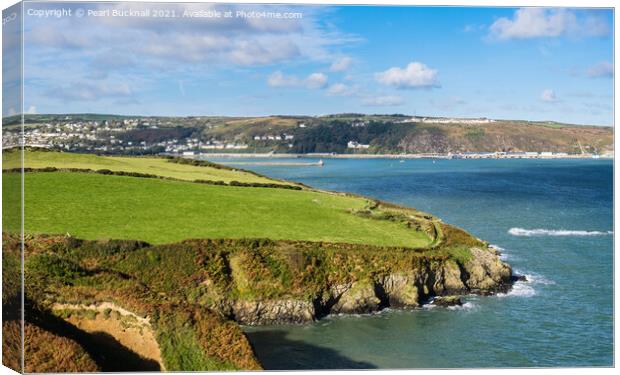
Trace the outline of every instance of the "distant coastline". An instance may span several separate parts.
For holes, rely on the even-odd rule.
[[[543,152],[515,152],[511,153],[501,152],[461,153],[435,154],[422,153],[418,154],[351,154],[329,153],[308,153],[304,154],[282,153],[201,153],[184,153],[176,155],[186,158],[266,158],[264,159],[275,158],[282,159],[286,158],[353,159],[614,159],[613,153],[607,153],[599,155],[586,153],[582,154],[553,153]]]
[[[169,118],[147,117],[125,117],[98,115],[33,115],[29,116],[22,130],[18,123],[3,124],[3,149],[21,145],[82,153],[94,153],[106,155],[156,155],[193,156],[197,154],[216,156],[261,157],[374,158],[586,158],[613,155],[613,128],[569,125],[551,122],[533,122],[520,120],[450,118],[435,118],[399,115],[342,114],[313,117],[302,116],[236,117],[177,117]]]

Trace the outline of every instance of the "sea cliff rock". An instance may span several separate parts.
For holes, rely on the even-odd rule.
[[[497,252],[469,234],[435,222],[443,237],[428,248],[388,247],[358,244],[258,239],[200,239],[165,245],[128,246],[126,241],[90,241],[61,236],[40,236],[29,238],[25,247],[26,265],[31,280],[26,291],[29,299],[43,303],[41,307],[33,305],[27,316],[43,316],[38,322],[60,322],[71,317],[50,316],[46,310],[60,304],[92,304],[113,303],[134,314],[137,321],[149,316],[165,369],[170,370],[205,369],[189,367],[178,360],[187,355],[184,351],[187,346],[170,345],[171,342],[189,342],[194,354],[212,364],[214,369],[259,369],[260,365],[252,352],[252,348],[237,323],[252,325],[307,323],[330,314],[371,313],[386,308],[417,308],[432,301],[445,306],[459,303],[460,296],[472,293],[489,294],[507,290],[517,280],[509,266],[501,261]],[[19,237],[8,237],[3,258],[6,271],[16,271],[6,263],[18,264],[21,249]],[[3,293],[3,304],[7,307],[18,306],[19,284],[7,283]],[[43,292],[51,285],[61,293],[50,301]],[[64,283],[77,281],[85,285],[97,285],[91,288],[70,288]],[[101,370],[112,369],[116,362],[97,363]],[[107,308],[94,315],[94,322],[105,317]],[[104,276],[108,289],[98,289]],[[60,271],[50,276],[49,269]]]
[[[462,300],[460,296],[445,296],[443,297],[437,297],[433,299],[432,304],[438,306],[446,307],[455,306],[462,306],[463,304]]]
[[[496,251],[490,248],[475,248],[470,249],[471,257],[461,264],[453,259],[434,260],[421,258],[408,271],[392,272],[383,275],[379,274],[365,279],[331,285],[308,300],[300,298],[247,300],[239,300],[232,303],[232,318],[242,324],[252,325],[304,323],[312,321],[329,314],[360,314],[376,312],[386,307],[405,309],[417,308],[426,303],[431,302],[438,306],[454,306],[463,304],[460,296],[472,293],[486,295],[508,290],[514,280],[510,266],[501,261]]]
[[[384,277],[380,283],[387,298],[388,305],[395,308],[414,308],[420,306],[419,295],[418,289],[414,281],[414,276],[412,272],[408,274],[391,274]]]
[[[464,270],[466,274],[465,281],[466,285],[471,291],[486,294],[505,290],[510,287],[512,272],[510,266],[500,260],[500,258],[494,250],[490,249],[471,248],[472,259],[465,263]]]
[[[462,279],[462,272],[457,263],[452,261],[444,262],[441,274],[442,283],[442,287],[441,293],[449,293],[447,294],[465,292],[467,288]]]
[[[331,313],[358,314],[375,312],[380,309],[381,300],[377,296],[374,283],[370,282],[357,282],[346,286],[338,285],[333,288],[338,295],[337,301],[331,308]]]
[[[250,325],[284,324],[297,323],[307,323],[313,321],[316,315],[313,304],[310,302],[299,300],[279,300],[257,301],[243,301],[235,301],[232,307],[234,320],[241,324]]]

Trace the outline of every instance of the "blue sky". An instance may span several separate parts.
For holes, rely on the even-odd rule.
[[[88,112],[151,115],[224,115],[247,116],[277,114],[315,115],[346,112],[383,113],[544,120],[603,125],[613,125],[613,13],[609,10],[518,8],[344,7],[309,6],[303,7],[191,4],[26,4],[33,10],[59,9],[109,10],[174,9],[176,18],[66,16],[61,18],[29,15],[25,16],[25,111],[40,113]],[[198,18],[182,17],[184,11],[245,11],[260,10],[303,13],[302,19]]]

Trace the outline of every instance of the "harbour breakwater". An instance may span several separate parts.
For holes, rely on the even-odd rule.
[[[325,163],[321,160],[317,162],[257,162],[228,162],[224,161],[219,163],[226,165],[231,166],[237,165],[244,166],[317,166],[322,167]]]

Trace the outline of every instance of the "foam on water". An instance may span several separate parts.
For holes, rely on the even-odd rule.
[[[536,285],[555,285],[555,282],[546,278],[542,275],[530,273],[524,273],[517,270],[513,270],[516,275],[522,275],[526,277],[526,281],[518,281],[514,283],[510,291],[506,293],[498,293],[497,296],[500,297],[507,297],[511,296],[518,297],[531,297],[537,295],[537,290],[533,287]]]
[[[574,230],[567,230],[559,229],[561,230],[543,229],[533,229],[513,228],[508,229],[508,233],[514,236],[523,236],[527,237],[538,236],[594,236],[609,235],[613,234],[613,231],[596,231]]]
[[[505,293],[498,293],[496,297],[531,297],[536,295],[536,290],[530,285],[526,282],[519,281],[515,283],[509,292]]]
[[[521,273],[517,270],[515,270],[515,273],[525,275],[529,283],[534,285],[538,284],[545,285],[555,285],[555,282],[552,280],[550,280],[539,274],[531,273]]]
[[[446,308],[449,310],[471,310],[477,307],[477,305],[471,302],[466,302],[460,306],[450,306]]]
[[[500,256],[500,259],[503,261],[514,260],[519,259],[511,254],[506,253],[506,252],[505,248],[498,246],[499,245],[490,244],[489,247],[499,252]]]

